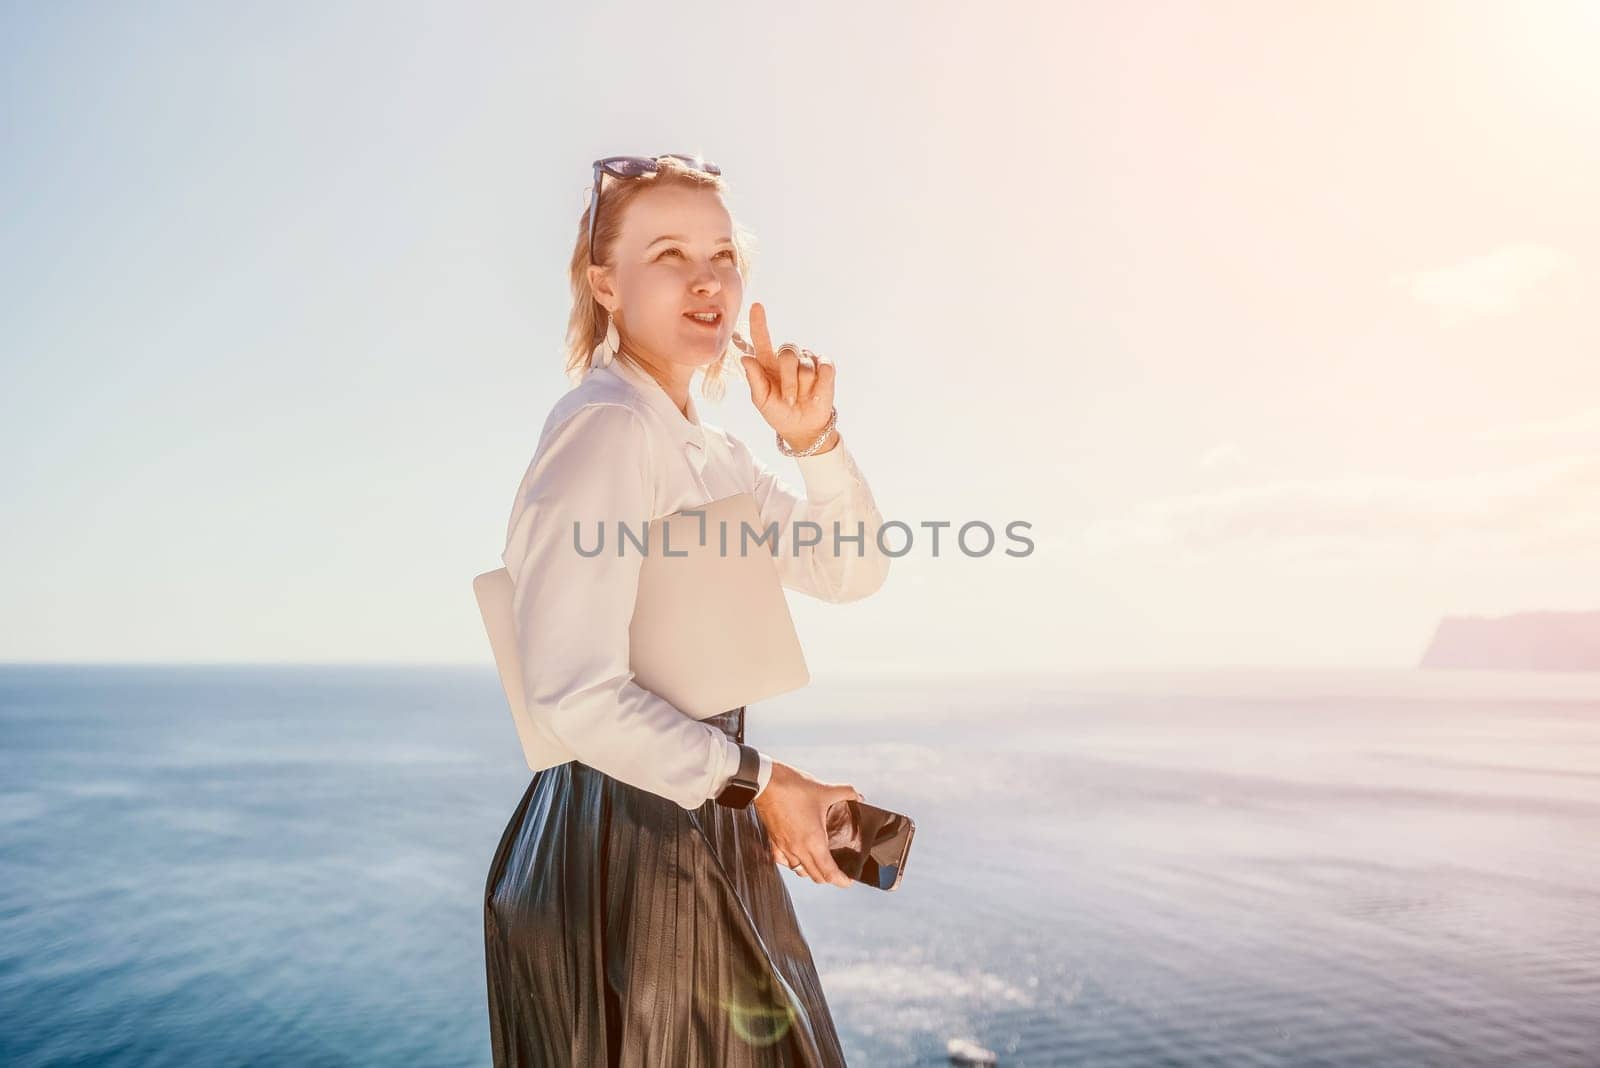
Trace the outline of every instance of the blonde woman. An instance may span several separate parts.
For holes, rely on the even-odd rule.
[[[751,240],[729,214],[719,168],[695,157],[663,156],[599,160],[570,265],[573,298],[566,369],[574,384],[551,409],[514,503],[503,560],[510,574],[529,715],[544,723],[578,759],[536,772],[501,839],[486,882],[485,931],[491,1040],[495,1065],[843,1065],[844,1054],[778,864],[818,883],[850,885],[828,851],[824,816],[835,801],[863,797],[852,785],[819,780],[746,742],[743,708],[698,721],[631,680],[627,637],[643,554],[609,545],[591,556],[598,534],[745,491],[756,497],[764,526],[778,524],[777,566],[785,587],[836,603],[859,599],[881,587],[889,563],[875,543],[882,516],[838,429],[834,364],[804,348],[772,345],[763,305],[751,304],[749,340],[732,330],[744,300]],[[702,421],[689,386],[698,370],[703,395],[718,400],[733,369],[742,370],[752,402],[799,470],[806,494],[799,497],[734,434]],[[825,533],[814,547],[794,540],[795,524],[809,519]]]

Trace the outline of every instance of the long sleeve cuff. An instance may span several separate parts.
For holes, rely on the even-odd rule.
[[[772,760],[766,753],[760,753],[760,766],[758,774],[759,785],[757,790],[756,797],[760,796],[765,789],[771,777],[772,771]]]
[[[863,477],[842,437],[826,452],[804,457],[795,457],[805,488],[806,497],[811,501],[820,502],[844,493],[863,484]]]

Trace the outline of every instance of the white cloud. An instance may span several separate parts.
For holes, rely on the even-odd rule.
[[[1290,555],[1436,545],[1466,538],[1515,551],[1600,544],[1600,451],[1577,453],[1521,467],[1434,479],[1387,475],[1274,482],[1211,493],[1176,496],[1149,502],[1127,517],[1085,523],[1078,531],[1080,543],[1090,550],[1108,551],[1145,546],[1177,547],[1198,551],[1250,546]]]
[[[1443,325],[1454,326],[1487,317],[1505,314],[1521,306],[1536,289],[1553,284],[1572,285],[1577,277],[1577,263],[1571,255],[1547,245],[1526,242],[1514,244],[1448,266],[1391,276],[1390,283],[1436,311]]]
[[[1198,460],[1198,464],[1202,469],[1213,470],[1230,469],[1240,466],[1244,459],[1243,450],[1234,442],[1224,442],[1214,446],[1202,453]]]
[[[1600,449],[1600,407],[1563,416],[1540,420],[1525,421],[1488,428],[1475,435],[1478,440],[1500,441],[1567,439],[1588,444]]]

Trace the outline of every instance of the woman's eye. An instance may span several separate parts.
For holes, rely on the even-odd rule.
[[[682,256],[682,252],[675,248],[668,248],[658,255],[658,259],[663,258],[669,255],[675,255]],[[737,262],[737,258],[733,250],[723,250],[717,255],[725,255],[730,261]]]

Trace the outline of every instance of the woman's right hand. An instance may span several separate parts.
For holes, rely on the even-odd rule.
[[[772,845],[774,861],[792,869],[797,861],[803,869],[801,873],[816,882],[847,886],[853,881],[834,862],[828,847],[828,836],[825,822],[827,810],[839,800],[863,800],[862,796],[852,785],[822,782],[801,770],[773,759],[771,774],[767,785],[754,802]]]

